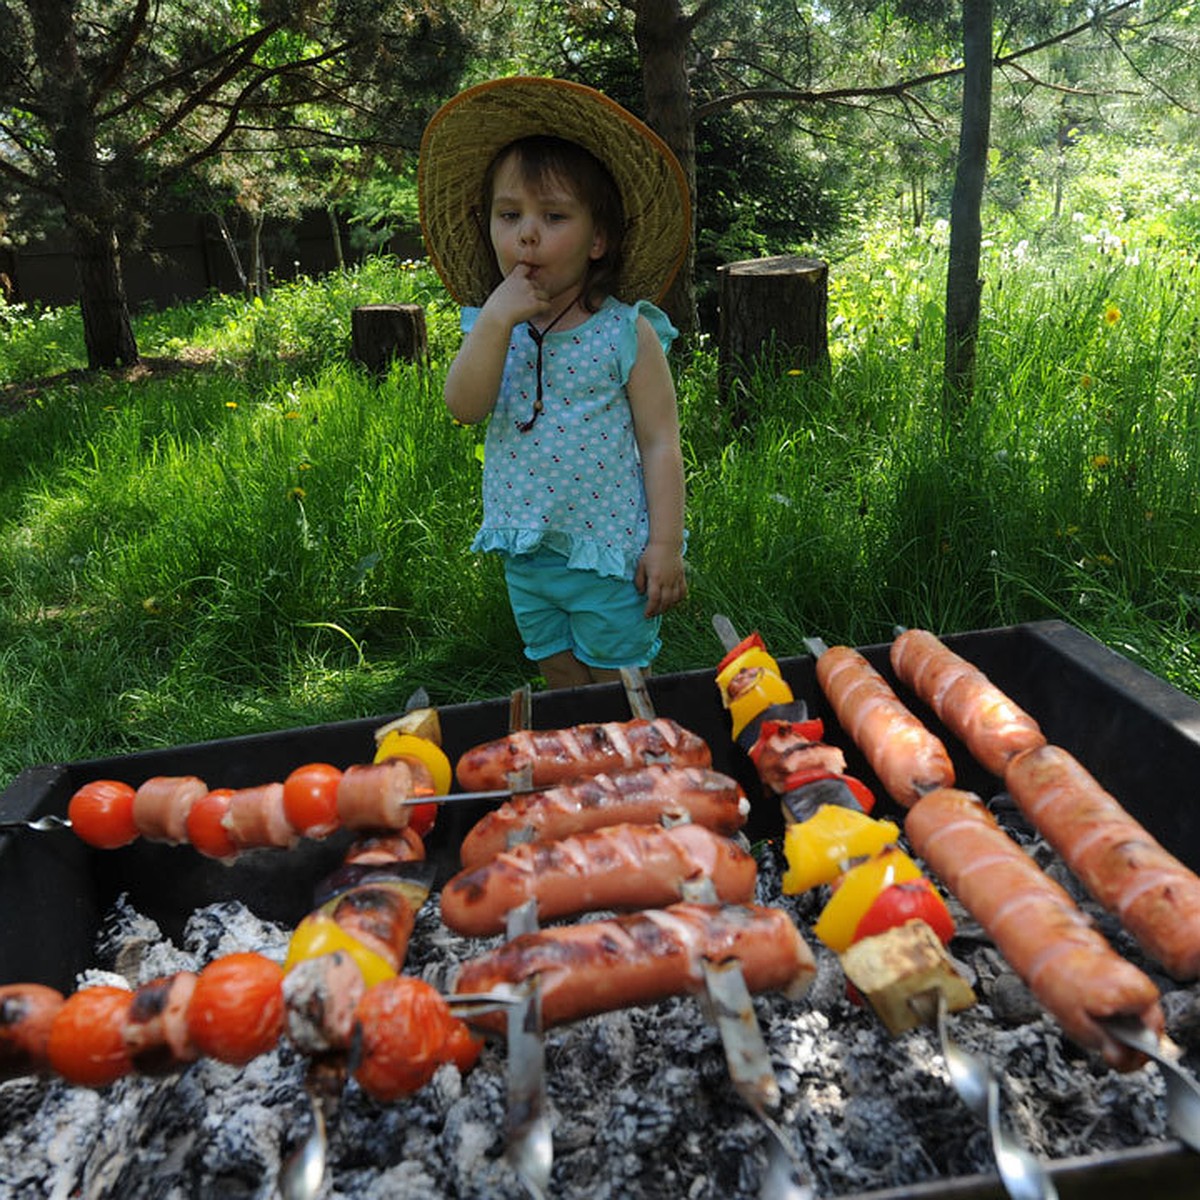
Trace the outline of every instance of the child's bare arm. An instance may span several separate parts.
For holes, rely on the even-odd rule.
[[[541,313],[545,307],[545,296],[535,287],[525,271],[518,267],[489,296],[448,370],[444,391],[445,402],[452,416],[465,424],[477,423],[489,415],[497,399],[510,339],[515,325]]]
[[[638,356],[629,378],[627,389],[642,463],[649,515],[649,540],[638,566],[635,583],[647,597],[646,616],[653,616],[666,611],[687,597],[687,585],[683,560],[685,486],[676,396],[669,366],[658,338],[645,318],[638,318]]]

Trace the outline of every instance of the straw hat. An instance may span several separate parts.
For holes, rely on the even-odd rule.
[[[600,92],[569,81],[538,77],[509,77],[486,82],[463,91],[437,110],[425,131],[420,150],[418,186],[421,225],[430,259],[454,300],[463,305],[481,305],[500,280],[489,238],[487,214],[482,212],[484,176],[492,160],[508,143],[532,135],[556,136],[581,144],[607,167],[619,188],[625,212],[624,265],[615,290],[617,298],[629,303],[639,299],[661,300],[683,261],[690,232],[691,215],[686,180],[679,163],[665,142],[642,122]]]

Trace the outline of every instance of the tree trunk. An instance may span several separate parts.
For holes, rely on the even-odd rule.
[[[69,0],[43,0],[29,7],[38,57],[52,84],[46,88],[47,101],[56,111],[52,149],[62,185],[59,198],[73,235],[81,309],[89,367],[97,369],[134,365],[139,359],[124,289],[117,232],[117,209],[105,184],[97,143],[92,91],[80,60],[76,36],[74,4]]]
[[[414,304],[374,304],[356,307],[352,312],[352,358],[376,375],[385,375],[394,358],[409,362],[422,362],[427,358],[428,348],[424,308]]]
[[[951,224],[947,283],[943,407],[948,418],[956,419],[970,401],[973,390],[982,285],[979,272],[982,232],[981,211],[989,143],[992,84],[992,0],[965,0],[963,8],[964,85],[958,156],[951,205]]]
[[[696,172],[695,134],[687,72],[687,55],[691,40],[691,24],[684,18],[679,0],[638,0],[634,29],[646,104],[647,122],[673,150],[685,174],[692,203],[692,232],[684,262],[664,302],[664,307],[682,333],[693,333],[698,326],[694,281],[695,248]]]
[[[107,369],[138,364],[140,357],[130,321],[116,236],[111,230],[106,233],[76,232],[76,264],[80,290],[80,306],[89,366],[93,369]]]
[[[740,428],[750,424],[749,386],[760,362],[773,356],[777,367],[827,378],[829,373],[827,326],[827,265],[824,261],[790,256],[778,256],[729,264],[719,268],[720,320],[718,359],[718,390],[722,402],[731,406],[734,427]]]

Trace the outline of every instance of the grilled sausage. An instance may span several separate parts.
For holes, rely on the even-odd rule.
[[[187,1027],[187,1011],[197,978],[194,972],[182,971],[173,975],[155,979],[137,988],[130,1003],[123,1032],[125,1047],[135,1069],[142,1074],[166,1074],[182,1068],[199,1057],[199,1051],[192,1041]]]
[[[423,764],[408,758],[393,758],[377,763],[352,765],[345,770],[338,785],[337,798],[338,817],[342,826],[351,829],[384,829],[399,830],[409,823],[413,798],[432,795],[434,791],[432,776]]]
[[[1115,953],[1067,894],[1001,828],[977,797],[957,789],[939,789],[923,797],[907,814],[904,828],[915,850],[980,923],[1011,966],[1070,1037],[1084,1047],[1100,1052],[1111,1067],[1124,1072],[1140,1066],[1145,1058],[1114,1040],[1103,1027],[1105,1017],[1134,1016],[1155,1034],[1161,1032],[1164,1020],[1156,986],[1145,974]]]
[[[411,889],[402,882],[375,881],[356,886],[338,894],[328,905],[327,912],[343,931],[383,958],[396,971],[400,970],[406,958],[409,941],[416,920]]]
[[[885,679],[860,652],[848,646],[835,646],[821,653],[815,662],[817,679],[845,731],[864,754],[888,794],[903,807],[911,807],[921,795],[938,787],[952,786],[955,781],[954,767],[943,744],[904,706]]]
[[[299,836],[286,817],[283,801],[284,786],[280,781],[266,784],[234,790],[229,798],[229,804],[221,823],[238,851],[262,847],[290,848],[297,844]]]
[[[133,803],[133,821],[139,833],[149,840],[177,844],[187,842],[186,819],[192,803],[210,790],[204,781],[194,776],[156,776],[148,779],[137,788]]]
[[[426,859],[426,850],[423,838],[413,827],[407,826],[397,832],[371,835],[357,839],[348,850],[343,860],[346,865],[366,865],[421,861]]]
[[[739,784],[733,778],[704,768],[655,765],[634,771],[611,775],[600,774],[573,784],[516,796],[482,818],[466,835],[459,854],[464,868],[477,868],[507,848],[512,833],[529,831],[535,840],[550,840],[618,823],[659,824],[665,814],[686,814],[694,822],[728,836],[745,824],[750,806]]]
[[[454,984],[457,993],[484,993],[519,984],[535,974],[540,976],[543,1023],[549,1027],[620,1008],[652,1003],[674,995],[699,992],[704,986],[703,961],[719,964],[737,958],[749,991],[783,990],[796,999],[806,991],[816,971],[812,954],[786,910],[756,906],[727,906],[683,903],[595,922],[558,926],[519,937],[462,964]],[[503,1033],[505,1016],[495,1014],[472,1019],[472,1023]]]
[[[486,936],[504,931],[506,912],[533,897],[541,921],[599,909],[623,910],[664,906],[679,900],[682,881],[702,876],[712,879],[718,898],[725,903],[743,903],[752,900],[758,871],[754,857],[736,843],[692,822],[671,827],[622,824],[558,840],[519,844],[481,867],[461,872],[444,886],[441,896],[442,919],[451,929],[469,936]]]
[[[843,750],[818,740],[811,740],[802,732],[806,723],[815,726],[816,722],[795,723],[784,720],[767,720],[761,723],[759,736],[750,751],[757,773],[768,792],[779,795],[788,790],[788,779],[801,772],[819,771],[838,776],[846,771],[846,764]]]
[[[1059,854],[1097,902],[1114,914],[1145,950],[1173,976],[1183,981],[1200,976],[1200,878],[1163,848],[1078,761],[1062,748],[1048,745],[1018,755],[1009,762],[1004,782],[1020,809]]]
[[[64,1003],[64,995],[52,988],[30,982],[0,986],[0,1082],[25,1075],[47,1073],[50,1068],[47,1052],[48,1037],[54,1018]]]
[[[931,633],[911,628],[898,636],[891,645],[890,660],[897,677],[929,705],[946,727],[965,744],[973,757],[990,772],[1002,778],[1006,764],[1015,754],[1047,743],[1035,719],[1021,709],[974,666],[948,648]]]
[[[463,790],[499,790],[507,787],[510,773],[531,769],[533,786],[545,787],[594,775],[634,769],[655,762],[668,762],[683,766],[711,766],[711,753],[704,741],[668,717],[581,725],[553,730],[521,730],[466,751],[457,761],[456,776]]]

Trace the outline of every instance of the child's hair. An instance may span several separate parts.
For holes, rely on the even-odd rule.
[[[597,228],[605,237],[605,250],[601,257],[590,262],[585,276],[581,302],[587,311],[594,312],[614,289],[623,265],[622,241],[625,221],[620,192],[612,176],[603,163],[578,143],[551,136],[530,136],[507,144],[492,160],[484,177],[483,194],[485,220],[491,209],[495,176],[501,164],[514,155],[521,182],[534,188],[551,180],[567,188],[573,196],[587,207]]]

